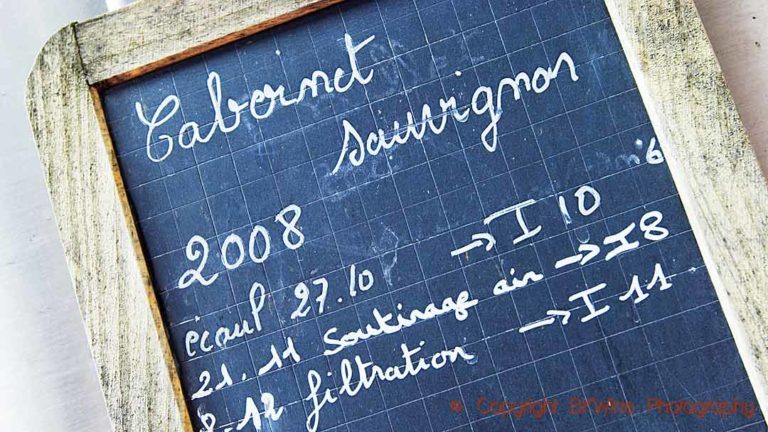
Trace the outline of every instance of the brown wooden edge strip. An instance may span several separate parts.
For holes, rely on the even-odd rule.
[[[139,259],[138,264],[144,280],[144,290],[147,296],[148,304],[157,332],[161,351],[166,364],[173,392],[176,397],[176,402],[180,412],[185,432],[193,432],[190,414],[190,409],[186,402],[185,393],[181,385],[178,368],[169,343],[170,335],[166,327],[161,313],[156,291],[151,280],[146,258],[139,236],[138,225],[131,209],[114,147],[108,128],[100,96],[98,90],[91,86],[89,90],[95,112],[97,116],[105,149],[109,157],[115,184],[134,250]]]

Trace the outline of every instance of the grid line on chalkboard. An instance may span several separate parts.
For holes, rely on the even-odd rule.
[[[610,357],[611,365],[616,376],[619,374],[615,359],[612,353],[608,351]],[[623,400],[629,400],[624,384],[619,380],[618,382],[623,396]],[[619,128],[609,104],[608,108],[613,125],[617,131]],[[603,98],[607,99],[600,77],[598,76],[598,81]],[[645,327],[641,326],[645,343],[650,347],[650,342],[645,332]],[[603,336],[603,340],[606,344],[608,339],[602,326],[599,322],[598,325]],[[584,158],[581,145],[578,146],[578,151],[584,164],[586,165],[586,161]],[[583,269],[578,269],[586,286],[589,286],[585,276],[584,277]],[[634,418],[630,416],[630,421],[631,421],[635,430],[639,430]],[[622,266],[621,260],[619,260],[619,265],[623,274],[626,275],[628,274]],[[572,130],[574,128],[569,114],[566,113]],[[593,181],[591,174],[587,170],[587,174],[591,181]],[[603,222],[607,230],[610,229],[603,218]],[[664,388],[665,396],[668,400],[669,396]],[[594,64],[592,64],[588,67],[595,68]],[[662,253],[661,258],[663,262],[664,258]],[[638,313],[634,304],[635,313]],[[644,204],[642,208],[646,209],[647,208]],[[676,420],[673,417],[673,420],[676,424]],[[659,367],[654,365],[655,369]],[[561,100],[562,98],[562,94],[560,94]],[[578,141],[578,137],[576,137],[577,143]],[[574,130],[574,137],[576,134]]]
[[[568,120],[569,126],[577,143],[577,150],[583,164],[586,168],[586,161],[582,152],[582,144],[579,143],[579,138],[574,128],[572,120],[559,87],[557,83],[554,83],[561,102],[565,111],[565,115]],[[611,361],[611,365],[616,376],[618,376],[618,369],[612,354],[608,351]],[[623,398],[623,400],[629,400],[627,393],[620,380],[619,384]],[[603,328],[598,320],[598,326],[603,337],[603,341],[607,344],[607,337]],[[584,275],[582,267],[578,271],[584,283],[589,288],[589,284]],[[598,81],[603,100],[608,98],[604,91],[600,82],[599,76]],[[594,182],[589,170],[585,170],[590,183]],[[584,385],[580,378],[579,382],[582,389],[582,393],[586,399],[586,393],[583,393]],[[615,130],[619,130],[618,126],[612,116],[611,121],[613,122]],[[630,416],[630,420],[633,424],[633,426],[637,431],[637,426],[634,419]],[[575,360],[571,354],[571,359],[574,365],[574,369],[578,370]],[[590,412],[593,426],[597,428],[595,420]],[[548,55],[546,46],[542,46],[548,58],[552,58]],[[590,62],[587,67],[594,69],[594,63]],[[604,217],[603,220],[607,231],[610,231]],[[568,337],[563,330],[563,337],[568,341]],[[541,33],[537,25],[537,31],[541,39]],[[627,274],[622,267],[622,274]],[[572,247],[573,247],[573,239],[570,239]],[[621,269],[621,260],[619,264]],[[535,16],[534,23],[536,23]],[[555,189],[553,184],[553,191]],[[646,337],[646,344],[648,342]],[[611,110],[609,105],[608,109]],[[552,301],[555,302],[553,297]],[[552,66],[550,62],[550,67]],[[550,294],[551,297],[551,289]]]
[[[341,191],[326,194],[318,177],[318,160],[321,156],[313,156],[308,139],[309,127],[334,118],[337,133],[339,133],[338,119],[360,109],[369,111],[375,126],[382,127],[372,105],[401,94],[412,113],[417,104],[413,100],[414,95],[405,83],[402,69],[398,67],[397,59],[426,48],[429,52],[429,62],[438,72],[434,79],[418,85],[423,87],[430,85],[439,86],[441,94],[445,97],[449,93],[446,86],[446,78],[439,70],[433,48],[437,44],[457,36],[467,48],[470,44],[467,38],[470,33],[487,25],[495,27],[495,31],[503,35],[500,25],[501,20],[515,15],[510,13],[500,16],[495,12],[501,5],[488,3],[486,0],[461,0],[461,8],[456,4],[457,0],[428,1],[428,5],[423,1],[410,0],[389,3],[359,2],[331,8],[326,13],[338,16],[344,26],[344,31],[361,35],[379,31],[376,27],[358,28],[355,31],[347,26],[346,17],[361,18],[352,14],[359,14],[361,8],[370,7],[368,15],[362,15],[381,23],[379,37],[383,34],[390,54],[375,60],[365,67],[375,71],[387,64],[394,64],[400,88],[394,95],[373,96],[369,88],[364,88],[365,104],[345,110],[337,111],[337,104],[332,103],[333,115],[329,119],[307,120],[297,113],[295,130],[267,138],[259,122],[255,126],[258,129],[259,141],[251,143],[251,147],[262,146],[268,154],[265,161],[269,165],[269,178],[273,179],[275,175],[293,168],[292,166],[275,169],[272,162],[272,152],[279,150],[266,149],[267,143],[298,131],[303,140],[304,149],[309,155],[308,161],[300,162],[311,167],[310,175],[319,192],[316,199],[305,205],[317,204],[322,210],[324,220],[329,221],[334,216],[328,206],[328,200],[351,192],[361,204],[361,211],[365,220],[354,226],[362,227],[372,239],[375,236],[373,223],[389,217],[395,218],[401,214],[409,240],[403,245],[394,246],[399,250],[412,249],[418,265],[419,281],[405,286],[390,288],[379,287],[381,291],[359,303],[357,300],[326,314],[354,313],[354,320],[359,325],[362,324],[361,315],[369,305],[384,298],[389,305],[393,305],[395,294],[422,285],[430,301],[434,300],[431,285],[440,281],[445,274],[457,274],[460,271],[464,286],[468,287],[474,298],[477,288],[473,286],[468,273],[472,268],[480,268],[479,265],[491,262],[503,270],[505,256],[525,250],[533,253],[540,268],[544,268],[546,258],[542,256],[546,244],[564,237],[572,253],[579,234],[576,231],[579,230],[589,233],[588,228],[601,224],[607,234],[616,231],[615,226],[630,220],[639,210],[646,211],[663,205],[665,210],[672,208],[673,216],[683,218],[682,227],[666,240],[663,248],[655,244],[643,245],[633,254],[657,254],[665,266],[680,266],[672,262],[666,256],[673,242],[681,241],[690,246],[690,229],[684,221],[685,217],[675,190],[650,193],[652,191],[639,189],[644,175],[648,175],[650,165],[647,162],[627,163],[606,172],[598,172],[595,177],[585,157],[585,151],[596,151],[597,144],[606,139],[624,143],[624,136],[635,131],[646,131],[651,128],[646,118],[628,128],[617,120],[618,114],[613,111],[614,103],[619,97],[623,101],[634,96],[638,92],[633,82],[629,88],[608,94],[602,81],[604,77],[598,69],[598,62],[618,55],[623,62],[622,50],[603,53],[582,63],[577,60],[579,67],[588,68],[591,72],[587,72],[586,81],[589,74],[594,74],[601,97],[585,104],[569,105],[558,81],[554,81],[550,93],[556,96],[557,102],[561,107],[555,115],[542,118],[535,105],[530,105],[535,96],[525,94],[520,101],[521,106],[514,105],[516,109],[523,108],[527,122],[504,133],[506,137],[522,131],[531,131],[539,158],[513,167],[503,145],[496,154],[500,154],[504,172],[479,180],[476,177],[474,167],[469,164],[469,147],[459,132],[456,136],[460,147],[454,152],[440,157],[462,157],[471,183],[461,188],[470,188],[475,196],[480,197],[480,184],[504,176],[510,179],[510,192],[519,200],[522,194],[518,191],[518,178],[513,173],[532,172],[534,166],[541,167],[551,192],[536,198],[539,203],[547,200],[550,203],[575,190],[575,187],[559,188],[550,172],[550,163],[564,153],[578,152],[578,158],[584,170],[586,185],[602,181],[602,184],[620,183],[635,190],[634,194],[639,199],[627,208],[610,209],[610,213],[604,214],[601,207],[599,219],[587,223],[564,224],[566,230],[548,234],[512,248],[501,249],[498,243],[490,256],[479,258],[476,256],[460,261],[446,272],[435,274],[427,270],[433,263],[423,261],[418,245],[443,237],[454,247],[463,243],[468,232],[478,224],[473,221],[454,225],[447,221],[446,195],[456,191],[453,189],[442,191],[434,166],[439,157],[428,154],[425,143],[420,141],[406,144],[419,148],[422,159],[417,165],[403,167],[396,158],[404,156],[402,152],[385,152],[386,176],[369,178],[359,182],[356,175],[351,186]],[[628,328],[606,328],[601,317],[596,323],[599,330],[599,340],[572,340],[572,336],[566,328],[558,323],[550,330],[561,335],[564,346],[543,355],[540,352],[541,339],[527,334],[522,336],[530,360],[510,368],[498,365],[493,347],[490,345],[490,340],[504,335],[517,332],[519,326],[512,326],[501,333],[489,333],[486,327],[489,324],[476,309],[472,315],[479,327],[480,340],[471,344],[487,352],[487,359],[491,365],[491,375],[482,375],[479,379],[462,380],[454,366],[449,366],[456,385],[443,388],[437,392],[423,389],[421,379],[415,379],[418,391],[418,399],[389,407],[382,386],[376,385],[383,409],[362,417],[359,416],[349,417],[344,403],[339,402],[342,419],[339,429],[369,427],[375,419],[382,419],[385,414],[389,429],[396,430],[397,415],[411,409],[410,405],[418,402],[420,411],[430,418],[429,429],[435,432],[439,430],[470,430],[480,432],[495,419],[489,416],[465,418],[465,423],[447,429],[433,423],[435,405],[428,405],[427,400],[439,400],[438,395],[457,394],[467,407],[472,405],[471,395],[473,390],[470,388],[493,380],[506,398],[507,393],[501,378],[502,374],[529,366],[535,371],[536,379],[542,396],[550,397],[549,391],[545,389],[545,380],[549,378],[538,366],[551,359],[566,359],[575,373],[576,387],[554,395],[565,395],[575,391],[586,397],[586,388],[613,380],[617,383],[624,398],[628,397],[621,377],[648,367],[654,368],[656,376],[660,380],[665,398],[673,394],[668,387],[674,383],[667,382],[660,365],[669,368],[669,362],[676,357],[690,356],[706,348],[716,346],[718,344],[733,344],[731,336],[678,353],[669,358],[663,350],[654,354],[656,342],[652,342],[647,331],[651,326],[673,319],[686,319],[691,314],[705,308],[720,306],[716,300],[680,307],[679,310],[657,316],[641,314],[633,304],[630,309],[641,320]],[[575,356],[578,350],[594,344],[604,344],[608,348],[611,341],[630,333],[639,331],[651,354],[651,361],[628,370],[619,367],[612,349],[608,349],[612,374],[607,378],[597,381],[582,381],[580,365]],[[414,234],[407,213],[426,201],[411,202],[408,193],[401,189],[394,178],[407,170],[426,170],[428,177],[434,186],[434,195],[426,200],[435,200],[442,219],[446,220],[446,227],[441,231],[421,238]],[[610,27],[610,18],[607,15],[592,22],[580,23],[579,25],[559,33],[550,31],[545,36],[540,28],[539,15],[546,12],[545,8],[557,6],[573,7],[577,2],[587,9],[596,5],[592,0],[551,0],[551,1],[535,1],[515,13],[521,16],[525,14],[531,18],[538,39],[533,44],[544,53],[544,58],[551,68],[553,60],[548,50],[549,42],[555,46],[555,40],[564,36],[582,37],[582,30],[605,22]],[[405,7],[410,8],[405,16],[419,24],[414,31],[422,31],[426,45],[398,52],[393,44],[393,37],[398,36],[390,30],[384,8]],[[613,129],[609,135],[594,140],[581,141],[572,116],[593,106],[605,106]],[[279,332],[281,338],[286,339],[286,331],[310,323],[322,334],[319,316],[313,310],[312,317],[284,326],[281,318],[277,323],[277,329],[272,333],[260,335],[259,338],[246,338],[223,349],[199,357],[196,362],[206,361],[212,364],[222,354],[244,345],[252,368],[256,369],[259,360],[251,349],[259,340]],[[438,5],[456,18],[473,7],[480,14],[472,17],[473,22],[468,25],[460,19],[457,21],[458,28],[455,34],[431,40],[421,15],[438,9]],[[544,153],[535,128],[543,129],[554,117],[562,116],[566,119],[576,145],[573,149],[559,150],[557,153]],[[390,179],[399,208],[384,214],[370,215],[364,202],[362,202],[360,188],[380,183],[382,178]],[[171,326],[172,334],[187,325],[194,325],[197,319],[207,319],[228,310],[234,310],[239,319],[244,319],[246,301],[238,300],[233,278],[222,268],[219,275],[226,279],[233,303]],[[141,221],[161,217],[172,220],[179,247],[153,256],[152,265],[156,277],[162,260],[170,260],[171,255],[180,256],[183,250],[183,238],[181,238],[181,222],[175,218],[178,207],[172,204],[169,209],[158,214],[152,213],[146,218],[138,218]],[[490,66],[494,61],[503,59],[514,72],[516,65],[512,63],[511,57],[514,53],[532,52],[525,47],[509,52],[503,37],[500,41],[503,53],[500,56],[476,62],[471,53],[467,68],[461,70],[472,74],[478,82],[482,81],[477,68]],[[147,182],[127,182],[133,204],[140,216],[145,203],[132,194],[138,189],[157,181],[162,186],[167,202],[174,203],[174,194],[166,180],[178,173],[171,168],[170,173],[163,170],[159,178]],[[265,219],[252,216],[250,206],[244,205],[244,211],[247,214],[248,224],[221,231],[215,223],[210,223],[214,234],[210,238],[212,250],[217,248],[227,234],[240,232]],[[348,265],[342,256],[342,248],[346,246],[339,242],[337,235],[351,226],[335,227],[331,223],[330,229],[321,238],[332,239],[334,250],[325,250],[337,256],[340,267],[330,270],[332,272],[340,271],[346,274]],[[236,184],[230,189],[215,191],[211,195],[203,183],[203,204],[207,209],[209,217],[212,214],[210,198],[238,189],[244,203],[247,201],[243,187],[250,183],[244,179],[238,169],[234,169]],[[229,137],[226,137],[227,152],[213,159],[197,158],[197,150],[191,151],[195,164],[185,170],[194,170],[202,180],[201,165],[227,158],[234,164],[233,154],[246,149],[233,149]],[[583,286],[589,286],[587,272],[606,262],[601,258],[577,269],[561,273],[572,277],[577,274]],[[112,132],[119,150],[123,145],[118,138],[124,135],[115,131],[125,117],[112,117],[113,110],[110,109],[109,91],[105,99]],[[259,82],[252,82],[246,75],[246,66],[239,48],[234,51],[243,81],[251,92]],[[298,363],[289,362],[283,368],[289,368],[298,389],[301,392],[301,384],[299,382],[298,367],[319,357],[307,357]],[[543,284],[537,284],[538,289],[545,289],[551,305],[558,305],[553,293],[552,279],[558,275],[547,276]],[[308,273],[299,253],[283,249],[276,252],[294,256],[302,279],[305,281]],[[294,286],[291,283],[269,286],[270,303],[276,293],[283,295]],[[616,257],[616,266],[620,269],[621,276],[627,284],[631,268],[625,268],[627,256]],[[355,261],[359,263],[373,258],[380,268],[385,266],[384,258],[389,252],[387,249],[374,251],[373,257]],[[587,430],[602,430],[613,422],[597,424],[598,417],[590,411]],[[319,50],[312,31],[307,31],[311,47],[311,54],[318,63],[321,63]],[[520,297],[509,295],[518,322],[524,325],[522,310],[518,310]],[[435,321],[442,346],[448,347],[447,330],[439,320]],[[574,430],[563,425],[563,418],[557,419],[548,415],[552,430]],[[680,269],[668,275],[672,280],[690,278],[690,270]],[[284,80],[288,80],[289,67],[285,64],[285,57],[278,55],[279,68]],[[128,155],[119,151],[121,167],[126,171],[133,160]],[[375,357],[373,344],[377,337],[364,342],[367,356],[372,359]],[[505,424],[512,427],[512,430],[526,430],[525,424],[519,424],[517,419],[508,418]],[[276,36],[281,30],[267,32],[267,37],[281,50],[281,43]],[[478,203],[483,218],[492,212],[482,199],[478,198]],[[299,401],[289,403],[291,407],[306,415],[307,406]],[[490,22],[477,22],[477,16],[482,15],[483,7],[490,11]],[[640,417],[630,416],[631,430],[644,430],[638,424]],[[236,421],[229,412],[230,404],[224,403],[223,396],[218,396],[230,421]],[[286,197],[277,184],[276,192],[280,203],[286,205]],[[615,299],[621,294],[615,293],[600,298],[597,304]],[[301,21],[293,29],[313,22],[313,15]],[[688,338],[695,338],[687,324],[683,326]],[[707,272],[703,264],[693,266],[696,272]],[[715,388],[722,389],[745,382],[727,383]],[[261,391],[264,391],[260,378],[252,379]],[[160,287],[165,295],[177,292],[178,289],[165,290],[164,287]],[[675,429],[683,430],[684,426],[673,419]],[[202,310],[195,289],[196,310]],[[178,96],[182,92],[175,86],[175,77],[172,75],[174,90]],[[482,298],[480,304],[494,301],[495,298]],[[206,73],[211,72],[207,60],[203,62]],[[456,128],[453,119],[449,119],[450,128]],[[585,306],[574,307],[568,310],[583,310]],[[186,121],[189,121],[182,106],[182,115]],[[332,366],[329,359],[325,359],[329,370]],[[338,391],[339,387],[338,380],[332,385]],[[330,273],[319,273],[312,276],[319,277]],[[145,240],[147,240],[147,232],[142,228]],[[121,86],[130,88],[133,82]],[[180,66],[173,70],[182,70],[185,66]],[[569,328],[580,323],[571,323]],[[532,117],[532,113],[536,113],[537,118]],[[676,298],[681,294],[673,293]],[[141,149],[133,150],[137,154]],[[532,347],[537,346],[535,353]],[[263,36],[257,34],[256,39]],[[278,310],[276,316],[282,313]],[[405,340],[401,334],[400,339]],[[705,391],[713,392],[715,389]],[[265,282],[270,282],[268,277]],[[692,245],[695,248],[695,240]]]
[[[555,193],[556,189],[546,163],[544,163],[543,166],[550,184],[551,190]],[[534,370],[535,370],[542,394],[547,394],[543,386],[543,380],[541,377],[539,370],[534,363]],[[542,160],[545,160],[544,154],[541,149],[539,142],[534,134],[534,140],[538,151],[541,156]],[[579,385],[581,389],[581,394],[586,400],[587,396],[584,392],[584,385],[577,373]],[[546,280],[543,281],[547,289],[552,304],[556,304],[555,302],[548,284]],[[541,33],[536,22],[535,15],[533,18],[534,25],[540,41],[541,41]],[[558,430],[557,425],[551,415],[548,415],[555,431]],[[532,123],[528,108],[523,104],[529,123]],[[575,369],[577,366],[569,349],[570,360]],[[594,427],[597,427],[591,412],[589,412],[590,419]],[[527,338],[525,338],[531,357],[533,357],[533,352],[532,352]],[[502,386],[502,394],[504,394],[506,400],[511,400],[512,398],[508,397]],[[561,326],[559,329],[567,342],[567,337]],[[542,260],[538,253],[535,254],[541,266]],[[519,320],[519,312],[517,312],[517,306],[515,303],[513,298],[513,304],[515,304],[515,309]],[[559,89],[556,82],[554,84],[555,89],[559,94]],[[513,73],[516,73],[514,65],[510,63]],[[547,55],[549,66],[552,67],[552,63]],[[542,43],[542,47],[545,51],[546,56],[546,50]],[[562,102],[562,95],[560,95],[561,100]],[[537,252],[535,248],[533,252]],[[502,38],[502,45],[504,42]],[[563,108],[567,108],[564,105]],[[503,148],[501,150],[503,153]]]
[[[507,397],[497,373],[496,378],[505,400],[510,400],[512,399]],[[548,170],[545,163],[544,168],[548,180],[553,191],[555,190]],[[529,124],[533,123],[532,122],[526,106],[523,102],[522,107],[526,114]],[[533,358],[533,354],[529,344],[527,338],[524,338],[525,344],[530,356]],[[536,148],[543,160],[544,158],[537,140],[536,140],[534,135],[534,141],[536,145]],[[520,320],[520,315],[517,309],[517,306],[513,298],[512,303],[518,320]],[[483,214],[486,216],[492,213],[483,208],[482,200],[480,203]],[[551,423],[555,431],[557,431],[557,426],[551,416],[548,416]],[[541,383],[543,381],[539,378],[538,380],[540,389],[543,395],[546,393]],[[539,376],[539,371],[536,363],[532,363],[536,375]],[[479,193],[475,179],[472,176],[472,182],[475,188],[476,193]],[[504,161],[508,172],[512,171],[511,170],[505,156]],[[519,201],[519,195],[517,192],[513,181],[512,186]],[[510,63],[509,65],[513,73],[516,73],[513,65]],[[494,23],[498,31],[498,24],[494,15]],[[504,51],[506,54],[507,50],[502,38],[502,46],[504,46]],[[452,8],[456,9],[453,0],[450,1]],[[466,39],[463,32],[462,37],[466,46]],[[540,257],[536,253],[536,258],[540,263],[541,261]],[[503,154],[504,154],[503,146],[498,150]],[[500,255],[497,247],[494,245],[497,255]],[[484,333],[483,333],[483,339],[488,343]],[[476,70],[473,66],[472,70],[476,75]],[[514,422],[509,421],[514,429]],[[508,63],[510,58],[506,57]],[[493,361],[493,357],[491,355],[491,361]],[[462,144],[463,149],[466,147]],[[493,368],[496,369],[495,363]],[[461,141],[461,137],[459,137],[460,143]],[[466,151],[464,154],[466,159]],[[466,280],[466,272],[464,276]],[[490,353],[490,347],[488,347],[489,351]],[[536,250],[534,247],[534,253]]]
[[[330,235],[333,239],[334,244],[336,248],[336,253],[339,259],[339,262],[341,262],[341,257],[339,252],[340,248],[339,243],[336,237],[336,232],[332,229]],[[312,172],[315,177],[315,182],[320,190],[320,183],[317,177],[317,170],[315,166],[315,161],[311,159],[310,163],[312,164],[313,168]],[[342,415],[344,419],[344,423],[349,423],[343,404],[340,408]],[[323,208],[327,215],[330,213],[324,199],[320,199],[323,203]],[[318,332],[322,331],[321,330],[319,324],[317,322],[317,317],[311,319],[314,321],[317,326]],[[331,370],[331,363],[326,358],[326,363],[329,370]],[[338,395],[338,382],[334,386]],[[313,48],[313,53],[317,59],[317,53]],[[306,415],[306,407],[303,407]],[[301,118],[299,118],[299,122],[302,123]],[[305,146],[307,141],[305,136]],[[353,304],[350,308],[354,308]],[[312,36],[310,33],[310,39]],[[313,41],[313,47],[314,45],[314,39]],[[335,112],[335,106],[334,108],[334,114]],[[357,320],[359,325],[359,320]],[[298,263],[301,265],[301,262]],[[366,216],[366,220],[368,219]],[[319,64],[319,58],[318,61]],[[390,423],[391,426],[391,420]]]
[[[416,378],[416,384],[419,390],[421,402],[421,404],[426,412],[428,409],[425,400],[426,395],[425,394],[421,384],[419,382]],[[434,182],[434,175],[431,168],[429,164],[430,163],[429,158],[423,148],[423,142],[419,142],[419,146],[422,147],[422,151],[425,157],[427,167]],[[393,48],[389,33],[385,25],[384,30],[390,50],[394,53],[395,52]],[[408,105],[410,112],[416,112],[410,99],[407,93],[408,92],[404,92]],[[395,187],[395,191],[398,197],[400,204],[401,208],[404,210],[403,202],[398,189],[397,188],[397,184],[393,182]],[[411,239],[415,238],[411,229],[410,225],[405,218],[405,224]],[[417,258],[420,269],[420,272],[423,278],[424,274],[423,264],[417,254]],[[402,83],[403,79],[401,70],[398,67],[398,76]],[[372,115],[374,114],[371,105],[368,93],[366,90],[366,97],[369,101],[369,107],[371,107],[371,111]],[[428,423],[430,431],[434,432],[434,429],[430,421]],[[466,405],[466,399],[460,394],[462,402]],[[384,21],[382,16],[381,15],[381,11],[377,4],[378,13],[382,18],[382,21]],[[438,327],[442,335],[443,330],[438,321]],[[444,207],[441,200],[441,209],[444,214],[445,212]],[[458,379],[455,375],[455,370],[453,370],[454,378],[458,384]],[[363,210],[366,214],[366,219],[370,220],[364,207],[363,206]],[[389,168],[390,172],[394,172],[392,169],[391,164],[388,163]],[[370,348],[367,341],[365,343],[368,348],[370,355]],[[430,294],[429,298],[434,304],[434,300]],[[405,339],[401,337],[401,341],[402,339],[405,343]],[[391,417],[390,419],[390,424],[392,424]],[[418,9],[416,12],[418,18]],[[432,55],[430,55],[430,56],[434,62]],[[393,430],[397,430],[394,427],[393,425]],[[388,411],[388,416],[389,418],[389,409]],[[432,48],[427,48],[430,49],[430,53]],[[439,200],[439,194],[438,197]]]
[[[482,321],[477,321],[479,322],[482,339],[481,339],[489,353],[491,350],[488,344],[486,335]],[[470,169],[469,174],[474,192],[479,196],[479,192],[474,175]],[[467,160],[466,148],[462,141],[461,136],[458,136],[459,142],[464,159]],[[432,47],[429,43],[428,48],[430,52],[430,57],[437,70],[437,65]],[[461,272],[467,287],[471,286],[465,270],[462,265]],[[481,212],[485,216],[491,214],[484,207],[482,200],[479,204]],[[454,236],[454,231],[450,230],[451,236],[455,248],[456,244],[460,244]],[[491,355],[490,361],[494,370],[498,369]],[[430,169],[430,174],[434,182],[438,183],[433,171]],[[470,406],[466,399],[462,394],[462,403],[466,406]],[[444,94],[448,94],[442,81],[440,81],[441,87]],[[445,213],[445,205],[440,197],[441,207]],[[416,11],[420,24],[422,21],[421,16],[418,10]],[[496,375],[496,381],[501,389],[501,382]],[[411,112],[416,112],[412,104],[408,103],[411,107]],[[450,0],[451,6],[455,11],[455,4]],[[461,34],[466,46],[466,42],[463,31]],[[476,72],[473,65],[471,73],[476,74]],[[471,430],[474,430],[474,425],[470,423]],[[425,33],[425,38],[429,37]],[[457,384],[461,382],[457,379]],[[516,190],[514,195],[517,195]],[[495,251],[498,255],[498,250]],[[428,162],[429,164],[429,159],[427,156]],[[513,188],[514,191],[514,183]]]
[[[610,104],[607,107],[610,114],[610,119],[616,130],[620,129],[613,110]],[[602,79],[595,69],[595,71],[600,90],[604,99],[608,98],[603,87]],[[647,335],[645,326],[640,326],[646,346],[652,347]],[[615,359],[612,353],[608,351],[613,369],[616,375],[619,374]],[[624,385],[619,379],[618,383],[625,401],[629,399]],[[577,142],[579,139],[575,132],[570,114],[566,112],[566,115]],[[664,383],[662,381],[662,388],[665,398],[669,399],[669,395]],[[585,286],[589,286],[584,273],[583,269],[579,269],[581,276],[585,283]],[[604,341],[607,342],[607,337],[602,326],[598,323]],[[626,275],[629,274],[623,267],[621,259],[618,263],[626,279]],[[578,145],[578,151],[584,163],[586,164],[582,151],[582,145]],[[664,252],[661,250],[660,258],[662,262],[666,263]],[[638,427],[634,418],[630,417],[636,431]],[[607,230],[610,230],[604,218],[603,222]],[[587,169],[587,175],[593,182],[592,176]],[[588,66],[594,70],[595,68],[594,62]],[[633,304],[634,313],[639,314],[636,307]],[[658,375],[658,364],[655,364],[656,372]],[[677,425],[677,419],[673,417],[673,422]],[[558,87],[561,101],[563,97]],[[691,337],[690,331],[687,331],[689,337]],[[642,208],[647,209],[646,204]],[[566,106],[564,100],[562,105]],[[651,351],[653,354],[653,347]]]

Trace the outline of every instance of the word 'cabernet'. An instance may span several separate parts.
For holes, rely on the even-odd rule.
[[[315,71],[300,82],[298,95],[294,98],[287,97],[285,87],[281,85],[274,89],[270,84],[264,84],[263,88],[254,90],[249,100],[241,103],[231,98],[227,98],[227,108],[234,117],[231,126],[225,123],[222,111],[222,93],[220,76],[215,72],[210,72],[207,81],[207,86],[214,113],[214,119],[211,127],[205,136],[201,134],[199,122],[190,121],[183,124],[175,137],[163,132],[155,137],[157,128],[170,121],[180,109],[180,98],[175,95],[168,95],[155,110],[152,117],[148,119],[140,102],[136,102],[135,109],[140,121],[148,128],[146,138],[146,150],[148,158],[155,162],[161,162],[170,156],[177,141],[180,148],[191,149],[196,143],[208,143],[217,132],[227,133],[236,130],[240,125],[241,113],[247,109],[256,120],[269,118],[274,112],[278,102],[285,107],[299,104],[310,91],[313,97],[318,97],[321,88],[327,93],[345,93],[357,83],[364,85],[370,82],[373,77],[372,69],[364,77],[359,69],[356,56],[361,49],[375,39],[372,35],[359,44],[353,44],[352,37],[346,34],[344,39],[351,71],[350,75],[341,68],[337,68],[332,79],[323,71]],[[152,149],[156,139],[163,144],[165,149],[162,155],[155,155]],[[345,78],[347,83],[341,83]]]

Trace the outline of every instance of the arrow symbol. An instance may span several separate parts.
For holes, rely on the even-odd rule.
[[[571,312],[567,311],[554,310],[550,310],[546,312],[549,317],[534,322],[520,328],[519,331],[520,333],[524,333],[534,329],[544,327],[552,324],[556,321],[556,317],[558,316],[562,317],[562,325],[567,325],[571,315]]]
[[[562,318],[562,325],[567,325],[571,315],[571,312],[569,311],[554,310],[550,310],[546,313],[551,317],[561,316]]]
[[[580,244],[578,250],[580,252],[587,252],[587,254],[585,255],[581,253],[570,257],[564,258],[556,262],[555,267],[557,269],[570,265],[577,263],[580,263],[580,265],[584,265],[596,257],[600,252],[599,246],[591,244]]]
[[[481,247],[485,244],[485,251],[491,251],[495,245],[495,238],[491,234],[487,233],[478,233],[471,236],[473,241],[473,242],[467,245],[457,249],[451,252],[451,256],[458,256],[476,248]]]

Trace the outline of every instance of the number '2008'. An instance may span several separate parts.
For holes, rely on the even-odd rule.
[[[270,236],[266,228],[258,224],[252,229],[246,246],[243,239],[238,235],[233,233],[226,237],[221,246],[221,262],[227,270],[234,270],[244,263],[247,255],[254,263],[263,263],[269,257],[271,249],[271,241]],[[209,247],[207,240],[196,234],[189,241],[186,247],[186,257],[191,262],[197,262],[197,267],[186,270],[179,280],[178,287],[182,289],[191,286],[195,281],[206,286],[212,284],[220,275],[215,273],[209,277],[203,276],[203,271],[208,261]],[[305,239],[303,234],[298,228],[298,222],[301,215],[301,208],[293,204],[288,206],[275,216],[275,221],[280,223],[284,228],[282,239],[286,247],[293,250],[297,249],[303,245]],[[263,242],[263,247],[260,252],[257,247],[258,242]],[[231,254],[235,259],[230,259]]]

